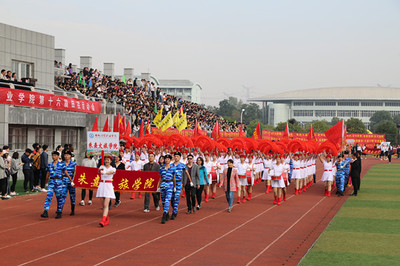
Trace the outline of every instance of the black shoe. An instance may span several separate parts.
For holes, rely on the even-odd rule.
[[[119,200],[115,202],[114,207],[118,207],[121,203],[121,201]]]
[[[166,218],[168,214],[164,212],[162,218],[161,223],[164,224],[165,224],[166,220]]]
[[[169,219],[174,220],[175,220],[175,219],[177,215],[176,213],[172,213],[171,218]]]
[[[61,219],[62,217],[62,213],[60,212],[55,213],[57,214],[55,218],[56,219]]]
[[[202,205],[198,205],[196,208],[198,209],[196,210],[200,210],[201,206]]]
[[[45,210],[41,215],[42,218],[48,218],[48,211]]]
[[[352,192],[354,193],[350,194],[350,196],[357,196],[357,193]]]
[[[166,221],[169,221],[170,217],[168,212],[166,215]]]
[[[70,216],[74,216],[75,214],[74,210],[75,212],[75,205],[71,205],[71,211]]]
[[[191,210],[189,210],[185,213],[187,214],[191,214],[192,213]]]
[[[197,212],[196,211],[196,208],[194,206],[193,208],[193,213]]]

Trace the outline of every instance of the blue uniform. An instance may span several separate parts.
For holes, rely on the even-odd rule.
[[[70,195],[71,205],[75,205],[75,202],[76,188],[71,185],[71,180],[66,176],[64,172],[63,173],[63,177],[64,187],[63,192],[64,204],[65,202],[69,192]],[[70,162],[67,166],[65,162],[63,162],[65,169],[71,178],[73,180],[75,172],[75,169],[77,165],[75,162],[71,161]]]
[[[336,164],[337,168],[336,178],[336,182],[337,190],[342,192],[344,191],[345,179],[345,168],[344,168],[346,163],[347,162],[343,161]]]
[[[163,207],[163,211],[165,212],[169,212],[169,209],[171,201],[173,190],[174,185],[173,182],[173,178],[175,174],[175,168],[173,164],[172,163],[168,169],[166,169],[164,164],[161,168],[160,167],[159,173],[161,177],[161,181],[160,188],[161,196]]]
[[[49,210],[54,193],[56,195],[57,203],[57,212],[62,212],[63,204],[64,206],[64,201],[63,194],[64,184],[62,179],[63,173],[65,170],[65,164],[61,162],[57,162],[57,163],[54,167],[53,163],[49,163],[47,166],[46,170],[47,172],[48,170],[50,179],[48,185],[47,196],[45,200],[44,206],[44,210],[47,211]]]
[[[344,168],[345,174],[345,182],[344,180],[345,187],[348,183],[349,179],[350,165],[351,159],[350,157],[346,157],[344,160],[346,163]]]
[[[288,178],[290,184],[291,180],[291,179],[293,171],[293,162],[291,159],[289,164],[290,168],[290,172],[288,174]]]
[[[173,192],[172,195],[171,204],[173,208],[173,213],[177,214],[178,210],[180,196],[182,188],[182,178],[183,172],[186,168],[186,165],[182,163],[178,163],[178,165],[173,164],[171,165],[175,167],[175,172],[176,188],[176,192]]]

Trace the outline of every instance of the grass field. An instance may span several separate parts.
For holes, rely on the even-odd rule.
[[[359,193],[357,197],[350,197],[320,237],[312,248],[299,264],[303,266],[306,265],[400,265],[400,164],[386,164],[373,166],[362,181]]]

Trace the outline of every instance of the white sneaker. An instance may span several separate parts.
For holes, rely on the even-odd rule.
[[[149,213],[151,211],[148,209],[144,209],[145,214],[146,213]]]
[[[79,205],[82,206],[86,205],[85,204],[84,200],[83,200],[81,201],[80,201]]]
[[[44,187],[43,189],[42,187],[41,192],[47,192],[47,191]]]
[[[92,205],[92,201],[90,199],[88,202],[89,205]]]
[[[10,195],[12,196],[16,196],[18,194],[15,192],[11,192]]]
[[[157,208],[156,206],[156,211],[159,211],[160,209],[159,205]]]
[[[12,197],[9,195],[4,196],[9,199]]]

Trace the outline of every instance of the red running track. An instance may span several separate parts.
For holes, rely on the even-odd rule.
[[[78,206],[74,217],[69,216],[69,198],[65,207],[63,219],[55,220],[55,198],[49,212],[50,219],[40,219],[45,197],[44,193],[35,195],[23,196],[0,202],[1,241],[0,246],[0,256],[4,265],[55,265],[85,265],[114,264],[157,265],[203,265],[207,264],[258,265],[296,265],[315,241],[348,197],[324,197],[323,182],[317,182],[307,191],[298,196],[293,195],[293,186],[289,186],[288,199],[280,206],[273,205],[273,193],[265,194],[264,184],[259,184],[254,187],[253,198],[250,202],[234,206],[231,214],[226,212],[227,204],[222,189],[218,190],[216,199],[202,205],[202,209],[194,214],[186,215],[186,200],[181,198],[180,210],[176,221],[169,221],[164,225],[160,224],[162,212],[152,209],[150,213],[143,213],[143,199],[128,200],[130,195],[123,193],[120,207],[112,209],[110,215],[110,225],[104,228],[98,226],[101,216],[100,202],[95,198],[92,206]],[[371,165],[383,162],[373,159],[362,160],[363,170],[364,175]],[[318,180],[322,173],[321,165],[318,165]],[[346,194],[352,192],[350,187]]]

